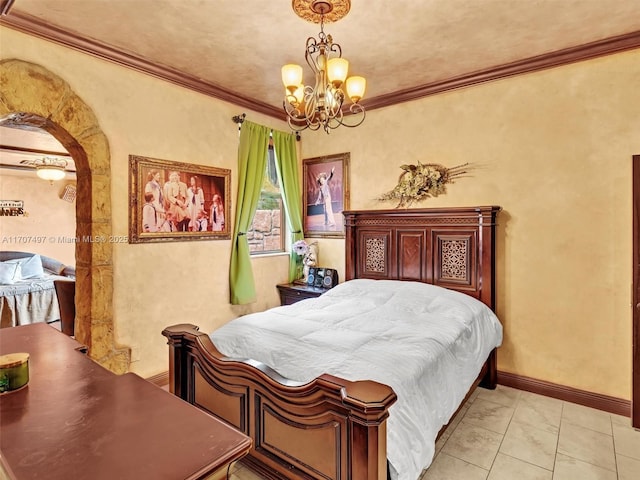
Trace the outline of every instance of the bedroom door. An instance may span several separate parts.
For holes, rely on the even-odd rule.
[[[633,156],[633,264],[633,336],[632,359],[632,410],[631,414],[633,427],[640,429],[640,154]]]

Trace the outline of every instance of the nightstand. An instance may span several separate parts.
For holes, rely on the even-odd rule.
[[[281,305],[289,305],[305,299],[318,297],[327,291],[327,289],[318,287],[309,286],[305,284],[287,283],[289,284],[281,284],[277,285],[281,301]]]

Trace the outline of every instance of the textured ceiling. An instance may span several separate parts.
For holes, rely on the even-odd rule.
[[[365,76],[369,82],[365,98],[369,100],[521,60],[634,32],[640,33],[640,0],[394,0],[352,0],[351,11],[344,19],[324,27],[342,47],[344,57],[351,61],[351,73]],[[6,19],[10,28],[12,18],[26,19],[73,34],[77,38],[112,47],[117,51],[201,80],[245,99],[281,109],[283,89],[280,78],[280,66],[285,63],[303,63],[305,38],[318,35],[319,26],[299,18],[293,11],[290,0],[15,0]],[[311,72],[305,66],[305,83],[311,83]]]

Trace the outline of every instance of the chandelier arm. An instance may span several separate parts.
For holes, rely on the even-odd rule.
[[[295,120],[301,118],[303,114],[299,107],[297,103],[297,99],[292,95],[288,95],[283,102],[283,107],[288,116],[289,117]]]
[[[356,123],[346,123],[342,114],[340,117],[339,124],[346,127],[353,128],[358,126],[362,124],[366,117],[366,113],[365,109],[362,105],[358,104],[352,104],[349,109],[350,115],[346,118],[355,118],[359,115],[363,116],[357,120]]]
[[[341,46],[340,45],[336,43],[332,43],[328,48],[329,51],[338,54],[336,55],[339,59],[340,58],[342,57],[342,53]]]
[[[305,60],[315,73],[317,73],[319,69],[316,61],[314,56],[320,52],[322,46],[322,42],[317,42],[314,37],[309,37],[306,42],[305,55]]]
[[[342,125],[343,112],[341,111],[338,113],[326,123],[325,131],[329,134],[329,129],[335,129]]]
[[[295,130],[293,131],[300,132],[305,130],[310,127],[309,126],[308,124],[306,125],[301,124],[293,123],[291,117],[287,117],[287,122],[291,130]]]
[[[325,104],[325,108],[328,113],[331,117],[335,117],[342,109],[342,106],[344,102],[344,92],[340,89],[338,89],[331,87],[327,93],[330,97]]]

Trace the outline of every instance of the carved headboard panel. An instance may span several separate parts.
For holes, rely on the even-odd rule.
[[[459,291],[477,298],[495,310],[495,233],[496,217],[501,208],[496,206],[483,207],[392,210],[345,211],[346,239],[346,279],[362,278],[419,281]]]

